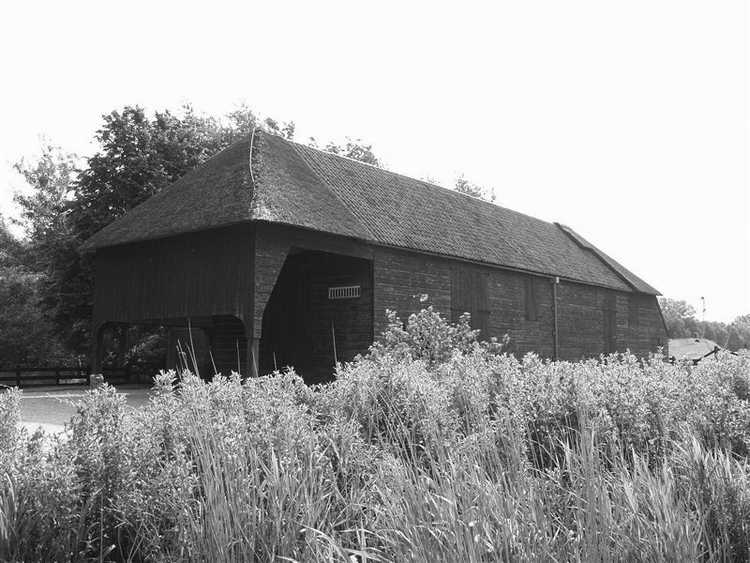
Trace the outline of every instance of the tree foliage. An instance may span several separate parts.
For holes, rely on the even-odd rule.
[[[696,310],[684,300],[678,300],[667,298],[660,298],[659,301],[670,338],[690,338],[695,337],[706,338],[715,342],[720,346],[735,351],[745,348],[750,349],[750,315],[739,316],[733,322],[728,324],[714,321],[702,321],[696,318]]]
[[[490,202],[495,202],[496,196],[494,188],[490,188],[484,187],[469,181],[461,174],[456,179],[454,188],[457,192]]]
[[[38,364],[59,359],[62,354],[62,349],[54,335],[53,327],[44,315],[40,306],[40,300],[44,287],[43,283],[44,275],[32,271],[23,264],[28,249],[10,233],[0,215],[0,304],[2,304],[2,323],[0,323],[0,366],[10,367],[22,364]]]
[[[28,159],[22,159],[14,164],[14,169],[23,176],[28,185],[33,188],[30,194],[16,194],[14,199],[21,209],[20,219],[15,221],[23,226],[29,240],[37,244],[41,244],[51,237],[57,237],[61,231],[65,230],[64,219],[66,203],[72,195],[72,185],[75,178],[78,158],[75,154],[65,152],[61,148],[50,143],[44,143],[41,148],[41,153],[38,158],[30,162]]]
[[[372,149],[372,145],[368,144],[357,138],[346,137],[345,143],[341,144],[330,140],[322,149],[328,152],[358,161],[380,168],[382,164]],[[310,137],[308,144],[314,148],[319,148],[316,138]]]

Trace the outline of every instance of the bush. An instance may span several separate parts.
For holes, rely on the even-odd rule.
[[[57,438],[25,435],[18,430],[18,392],[0,394],[0,560],[233,561],[330,561],[659,560],[745,561],[750,554],[750,469],[748,465],[750,357],[724,355],[693,368],[622,354],[581,362],[549,362],[530,354],[521,360],[503,354],[500,343],[479,343],[466,318],[453,326],[429,308],[411,317],[404,327],[392,314],[389,329],[367,354],[339,368],[334,383],[309,389],[292,370],[259,378],[217,377],[209,384],[187,373],[164,372],[157,376],[149,405],[131,413],[114,389],[106,387],[86,393],[66,434]]]

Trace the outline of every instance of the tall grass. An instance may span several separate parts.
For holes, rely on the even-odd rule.
[[[393,318],[390,329],[368,354],[339,369],[335,383],[311,389],[292,371],[242,381],[238,375],[206,383],[189,374],[163,373],[156,377],[150,405],[129,414],[120,395],[108,387],[88,392],[64,437],[25,436],[18,428],[18,393],[0,394],[0,561],[445,561],[570,560],[743,561],[750,558],[750,404],[750,356],[723,356],[695,367],[673,366],[654,358],[643,362],[625,354],[576,363],[543,361],[531,354],[520,361],[501,354],[500,343],[480,344],[464,319],[453,327],[428,308],[402,325]]]

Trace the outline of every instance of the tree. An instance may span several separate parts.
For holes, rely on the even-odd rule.
[[[496,196],[494,188],[486,188],[473,183],[466,179],[462,173],[455,179],[455,191],[467,195],[490,202],[495,202]]]
[[[15,194],[14,199],[21,210],[20,218],[13,221],[23,227],[28,241],[25,247],[24,264],[36,273],[45,274],[53,263],[55,257],[70,243],[71,233],[66,206],[72,195],[72,185],[76,175],[76,165],[79,158],[74,154],[65,152],[60,148],[45,141],[38,158],[30,162],[26,158],[14,163],[14,169],[23,176],[32,191],[28,194]]]
[[[9,268],[17,265],[22,253],[22,244],[12,234],[7,227],[4,217],[0,213],[0,268]]]
[[[14,221],[23,226],[27,236],[30,240],[44,239],[59,230],[60,216],[64,211],[65,203],[71,196],[72,183],[75,178],[78,157],[74,154],[64,152],[61,148],[46,142],[42,145],[40,157],[32,162],[22,159],[15,163],[13,167],[33,189],[29,195],[15,194],[14,199],[21,209],[21,218]]]
[[[732,351],[737,351],[743,347],[743,342],[735,326],[730,326],[728,339],[727,342],[727,348]]]
[[[702,326],[703,335],[704,337],[713,341],[721,347],[727,347],[727,342],[729,334],[728,328],[726,324],[721,322],[715,322],[708,321],[698,324]]]
[[[0,323],[0,366],[12,366],[20,364],[37,364],[58,359],[62,352],[60,345],[53,335],[52,326],[44,316],[39,304],[40,283],[42,276],[28,270],[21,262],[26,250],[23,243],[15,238],[9,231],[1,215],[0,218],[0,302],[2,310],[2,323]]]
[[[269,132],[280,136],[288,140],[293,140],[295,133],[295,126],[294,122],[290,122],[282,124],[269,117],[263,120],[263,129]]]
[[[670,338],[682,338],[703,337],[713,341],[720,346],[734,351],[744,348],[750,349],[750,315],[739,316],[729,325],[723,322],[701,321],[695,318],[696,313],[694,308],[684,301],[661,297],[659,301]]]
[[[734,333],[734,338],[729,342],[727,343],[727,347],[731,350],[735,351],[741,349],[746,349],[750,350],[750,314],[738,317],[729,325],[730,335]]]
[[[659,298],[659,303],[661,307],[665,322],[668,334],[670,338],[683,338],[697,336],[697,322],[695,318],[695,309],[686,302],[667,298]]]
[[[372,150],[372,145],[364,143],[361,139],[357,138],[346,137],[346,143],[342,145],[333,141],[329,141],[325,146],[323,150],[377,167],[381,167],[381,163]],[[314,137],[310,137],[308,141],[308,145],[314,148],[319,148],[317,141]]]

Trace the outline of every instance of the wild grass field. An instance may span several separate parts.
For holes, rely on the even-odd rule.
[[[428,309],[400,324],[394,317],[389,329],[367,355],[339,368],[335,383],[311,389],[291,370],[256,379],[218,378],[209,383],[189,374],[158,374],[151,404],[134,412],[126,411],[124,399],[108,386],[90,392],[80,404],[67,433],[56,437],[23,434],[18,424],[18,392],[0,394],[0,561],[421,561],[430,562],[537,561],[747,561],[750,554],[750,355],[723,355],[692,368],[618,354],[578,363],[543,361],[531,354],[520,360],[497,353],[497,344],[479,343],[465,319],[453,326]]]

